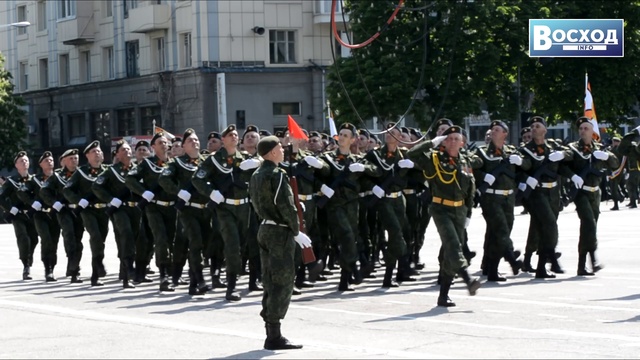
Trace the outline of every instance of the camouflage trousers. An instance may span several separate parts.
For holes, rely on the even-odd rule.
[[[584,254],[597,249],[597,222],[599,217],[600,193],[599,191],[593,192],[587,192],[581,189],[576,195],[574,201],[578,215],[580,219],[580,232],[578,248],[580,254]]]

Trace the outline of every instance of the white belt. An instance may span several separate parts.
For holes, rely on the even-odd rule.
[[[486,193],[491,194],[501,195],[506,196],[510,195],[514,193],[514,190],[510,189],[508,190],[492,189],[488,189],[487,188]]]
[[[404,189],[402,192],[407,195],[416,194],[416,190],[414,189]]]
[[[264,225],[273,225],[288,228],[288,226],[284,224],[280,224],[275,222],[275,221],[265,219],[265,220],[262,221],[263,226]]]
[[[359,193],[359,197],[365,197],[369,195],[371,195],[374,193],[371,191],[364,191],[366,192],[361,192]]]
[[[555,182],[543,182],[538,184],[538,187],[545,188],[549,189],[552,188],[556,187],[558,185],[557,181],[553,181]]]
[[[314,195],[315,194],[310,194],[308,195],[298,195],[299,200],[304,201],[313,199]]]
[[[223,201],[227,204],[231,205],[235,205],[235,206],[244,204],[249,202],[249,200],[248,198],[244,198],[242,199],[226,199]]]
[[[386,195],[385,196],[385,197],[390,198],[397,198],[401,196],[402,196],[402,191],[397,191],[399,192],[393,192]]]
[[[585,185],[583,185],[581,189],[590,192],[595,192],[600,190],[600,188],[598,187],[593,187]]]
[[[188,206],[199,209],[203,209],[206,208],[207,205],[206,204],[192,203],[188,202],[184,204],[187,206]]]
[[[162,206],[166,207],[174,205],[175,202],[173,201],[168,201],[152,200],[152,203]]]

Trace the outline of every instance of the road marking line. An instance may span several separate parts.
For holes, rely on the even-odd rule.
[[[388,302],[386,303],[397,304],[406,305],[410,305],[410,302],[398,301],[389,300],[385,302]]]
[[[549,297],[549,299],[554,300],[569,301],[573,301],[577,300],[577,299],[569,297]]]
[[[561,319],[565,319],[569,317],[567,316],[561,315],[547,314],[541,313],[536,315],[539,315],[537,316],[548,317]]]
[[[588,283],[579,283],[577,284],[581,286],[594,287],[601,287],[604,285],[602,284],[595,283],[595,284]]]
[[[511,311],[497,310],[484,309],[483,311],[485,312],[496,313],[505,314],[509,314],[513,313]]]
[[[524,296],[524,294],[520,293],[500,293],[500,295],[511,296]]]

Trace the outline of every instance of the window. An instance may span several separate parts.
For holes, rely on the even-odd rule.
[[[48,76],[48,58],[44,58],[39,60],[39,80],[40,88],[42,89],[47,88],[49,87]]]
[[[286,102],[282,103],[273,103],[273,115],[276,116],[297,115],[301,115],[301,103],[297,102]]]
[[[135,109],[131,108],[132,109],[123,109],[117,111],[117,122],[118,126],[117,129],[117,136],[130,136],[136,134],[135,127]]]
[[[289,31],[269,30],[270,56],[270,63],[275,64],[289,64],[296,63],[295,50],[295,31]]]
[[[60,81],[60,85],[69,85],[70,83],[70,73],[69,54],[64,54],[59,56],[59,67]]]
[[[87,136],[85,116],[82,112],[81,114],[73,114],[69,115],[67,120],[69,140],[68,145],[73,146],[84,145],[86,142]]]
[[[103,50],[103,80],[115,79],[115,73],[114,52],[113,47],[104,47]]]
[[[102,0],[103,8],[103,17],[112,17],[113,15],[113,0]]]
[[[182,39],[180,50],[181,48],[181,67],[185,68],[192,66],[192,58],[191,37],[191,33],[185,33],[181,35],[181,41]]]
[[[123,0],[124,13],[124,17],[127,18],[128,18],[129,12],[130,9],[134,9],[138,7],[138,1],[136,0]]]
[[[24,61],[26,62],[20,62],[19,65],[19,87],[20,91],[27,91],[28,89],[28,62]]]
[[[17,18],[18,22],[22,22],[27,21],[27,9],[26,5],[22,5],[17,7]],[[27,27],[18,27],[17,32],[18,35],[22,35],[27,33]]]
[[[142,134],[149,135],[153,135],[153,120],[157,121],[156,122],[156,126],[162,126],[161,117],[161,113],[160,106],[153,106],[149,107],[145,107],[140,109],[141,113],[141,126]]]
[[[80,82],[91,82],[91,56],[90,51],[81,51],[80,54],[79,64],[80,76]]]
[[[76,12],[76,0],[59,0],[57,1],[58,7],[58,19],[68,18],[71,17],[75,16]]]
[[[42,31],[47,29],[47,20],[46,3],[44,0],[40,0],[37,4],[37,18],[38,26],[37,30]]]
[[[139,76],[139,68],[138,64],[139,50],[139,45],[138,41],[130,41],[125,43],[127,71],[127,77],[135,77]]]
[[[95,138],[102,143],[109,143],[110,139],[110,111],[101,111],[97,112],[91,113],[92,125]]]
[[[161,71],[165,70],[166,64],[165,38],[163,37],[153,39],[153,49],[155,53],[152,58],[153,62],[153,67],[155,71]]]

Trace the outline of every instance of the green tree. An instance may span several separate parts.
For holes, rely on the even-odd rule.
[[[26,144],[27,130],[24,119],[25,112],[19,107],[25,104],[24,100],[19,96],[13,95],[14,86],[11,82],[12,77],[11,73],[4,68],[4,56],[0,55],[0,168],[13,168],[13,159],[18,151],[25,149]]]

